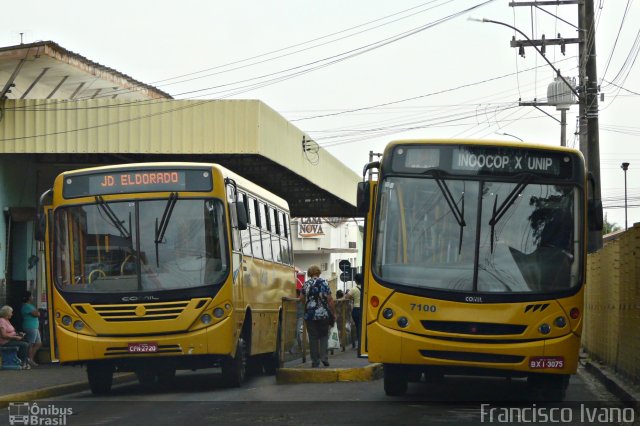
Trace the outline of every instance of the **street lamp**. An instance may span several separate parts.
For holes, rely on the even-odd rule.
[[[625,162],[624,162],[620,165],[624,172],[624,192],[625,212],[625,231],[626,231],[628,227],[627,222],[627,171],[630,164],[631,163]]]
[[[519,140],[520,141],[524,141],[521,138],[512,134],[504,132],[500,133],[501,132],[496,132],[496,134],[500,135],[509,136]]]

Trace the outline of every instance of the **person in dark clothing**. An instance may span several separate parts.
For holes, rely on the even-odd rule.
[[[305,282],[301,294],[301,299],[305,307],[304,317],[309,335],[310,353],[312,361],[312,368],[318,368],[321,361],[324,366],[329,366],[327,349],[328,343],[328,332],[330,327],[335,321],[336,316],[335,307],[330,288],[328,283],[325,279],[320,277],[320,268],[316,265],[311,265],[308,270],[308,275],[309,279]]]

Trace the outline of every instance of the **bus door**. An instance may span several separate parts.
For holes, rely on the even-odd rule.
[[[44,276],[46,292],[48,322],[49,344],[51,362],[58,362],[58,354],[55,330],[55,325],[54,288],[52,272],[51,228],[53,225],[51,216],[53,211],[52,206],[42,206],[39,212],[36,227],[37,227],[36,240],[44,242],[45,248],[44,252],[45,256],[44,261]]]
[[[248,232],[247,226],[246,199],[244,193],[238,192],[236,184],[232,179],[226,179],[226,188],[227,200],[229,208],[230,222],[231,227],[230,231],[231,235],[232,250],[231,255],[231,269],[233,280],[233,291],[234,303],[243,300],[243,273],[246,268],[243,252],[243,247],[244,241]]]
[[[358,214],[364,216],[365,221],[364,225],[363,242],[363,249],[361,265],[363,265],[361,274],[356,274],[356,282],[361,285],[361,299],[360,303],[361,309],[361,322],[360,327],[361,333],[358,337],[359,341],[358,350],[358,356],[368,356],[367,341],[367,325],[376,318],[370,318],[369,289],[369,283],[372,278],[371,271],[364,265],[370,265],[370,262],[366,260],[371,256],[371,249],[370,245],[372,235],[371,228],[373,224],[374,212],[372,200],[374,200],[377,186],[377,182],[373,181],[363,181],[358,184],[357,203],[357,208]]]

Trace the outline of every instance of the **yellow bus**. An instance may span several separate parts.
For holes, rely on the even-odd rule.
[[[380,161],[365,165],[364,175],[377,168],[378,180],[363,180],[358,189],[358,208],[365,221],[363,272],[358,278],[363,284],[362,351],[370,361],[384,363],[384,390],[389,395],[404,395],[410,381],[427,380],[450,374],[493,375],[511,377],[527,377],[532,387],[553,399],[563,398],[571,374],[576,373],[583,315],[587,228],[596,229],[602,225],[601,203],[588,199],[589,185],[582,156],[576,149],[482,141],[452,140],[393,141],[386,148]],[[587,207],[594,212],[587,224]]]
[[[90,389],[95,395],[110,392],[114,372],[134,371],[142,384],[169,383],[177,370],[221,367],[224,379],[232,386],[240,386],[249,370],[261,368],[273,373],[280,366],[278,354],[282,298],[295,296],[295,282],[287,202],[217,164],[185,163],[142,163],[89,168],[62,173],[55,179],[54,186],[41,196],[42,212],[39,227],[45,247],[53,357],[65,364],[86,364]]]

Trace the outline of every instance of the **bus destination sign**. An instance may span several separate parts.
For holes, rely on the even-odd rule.
[[[552,153],[538,153],[534,151],[512,150],[507,151],[498,149],[459,149],[455,148],[452,154],[452,170],[463,171],[483,171],[495,173],[500,173],[515,174],[525,172],[557,176],[560,175],[561,161],[570,162],[569,156],[559,156]]]
[[[571,178],[574,173],[574,157],[572,153],[530,148],[518,148],[497,146],[455,145],[413,145],[409,146],[398,146],[394,151],[391,161],[393,170],[397,172],[412,173],[423,173],[430,169],[440,170],[446,173],[480,175],[486,174],[507,176],[527,173],[550,177]]]
[[[129,188],[136,192],[141,191],[182,191],[185,187],[185,176],[183,171],[147,171],[143,172],[131,172],[95,175],[89,176],[89,188],[92,193],[96,193],[105,190],[109,193],[116,192],[131,192]]]
[[[101,173],[65,176],[64,185],[64,198],[101,195],[146,192],[200,191],[210,191],[212,187],[211,171],[205,170],[186,170],[162,169],[160,170],[140,170],[116,171],[109,173]]]

